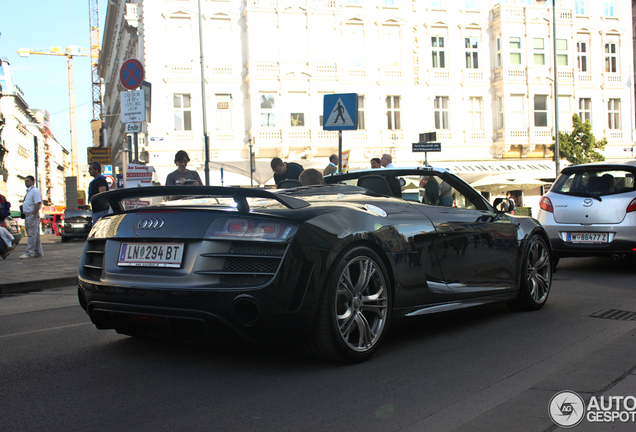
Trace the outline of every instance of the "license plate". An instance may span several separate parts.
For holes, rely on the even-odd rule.
[[[182,263],[184,243],[122,243],[118,261],[118,266],[155,267],[159,267],[180,268]]]
[[[574,243],[608,243],[608,233],[567,233],[567,241]]]
[[[85,224],[72,224],[72,227],[75,228],[84,228],[85,226]]]

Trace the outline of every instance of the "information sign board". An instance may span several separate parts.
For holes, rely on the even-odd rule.
[[[439,142],[420,142],[418,143],[412,143],[412,151],[415,152],[441,152],[441,143]]]
[[[125,91],[120,93],[121,115],[121,123],[133,123],[145,121],[145,111],[144,90],[138,90],[134,91]]]

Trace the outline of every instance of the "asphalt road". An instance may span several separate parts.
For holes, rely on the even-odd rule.
[[[528,406],[516,406],[510,402],[577,365],[585,358],[596,359],[597,364],[636,366],[636,357],[627,356],[611,344],[626,337],[636,338],[636,321],[618,321],[589,317],[594,312],[609,308],[636,311],[635,261],[614,261],[602,259],[562,259],[547,306],[537,312],[513,312],[501,305],[394,326],[383,348],[370,361],[350,367],[301,357],[288,347],[257,346],[239,343],[221,346],[207,346],[131,338],[108,331],[97,331],[77,304],[75,287],[0,297],[0,431],[304,431],[429,431],[472,430],[541,431],[556,429],[546,414],[550,396],[563,389],[558,383],[541,390],[545,393]],[[577,385],[588,386],[586,380],[599,379],[598,369],[577,375]],[[580,425],[575,430],[636,430],[635,423],[624,429],[609,429],[609,425]],[[623,383],[636,382],[633,369]],[[506,429],[492,426],[498,419]]]

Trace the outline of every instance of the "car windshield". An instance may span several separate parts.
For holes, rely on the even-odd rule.
[[[91,216],[91,212],[86,210],[74,210],[70,211],[65,211],[64,214],[64,218],[81,217]]]
[[[630,171],[621,169],[601,170],[590,168],[589,169],[573,171],[568,173],[563,173],[555,183],[550,191],[564,194],[582,196],[593,196],[595,197],[635,191],[634,174]]]

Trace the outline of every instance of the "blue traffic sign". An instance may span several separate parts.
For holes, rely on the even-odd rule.
[[[142,83],[144,79],[144,69],[142,65],[139,60],[135,59],[129,59],[124,62],[120,70],[120,80],[124,88],[130,90],[134,90],[138,88]]]
[[[333,94],[324,96],[323,109],[323,130],[357,130],[357,113],[358,109],[357,104],[358,98],[356,93],[349,93],[345,94]]]

